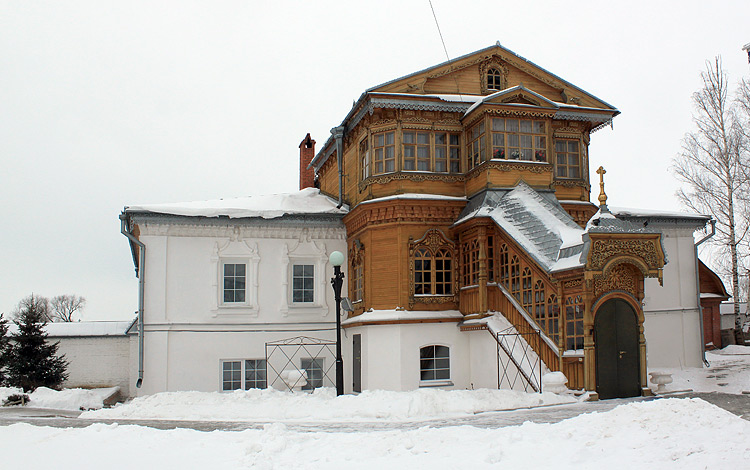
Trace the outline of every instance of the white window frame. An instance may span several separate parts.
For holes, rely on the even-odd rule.
[[[281,270],[283,274],[282,288],[286,295],[281,296],[280,312],[284,316],[291,314],[304,314],[317,313],[324,317],[328,314],[326,283],[326,267],[328,263],[328,256],[324,242],[317,243],[309,239],[304,232],[299,240],[289,243],[285,243],[281,261]],[[312,265],[314,272],[313,302],[293,302],[293,269],[294,265]]]
[[[246,362],[251,360],[258,361],[266,361],[266,358],[248,358],[238,359],[221,359],[219,362],[219,391],[223,393],[230,393],[236,390],[250,390],[251,388],[246,388],[246,372],[247,374]],[[225,382],[223,377],[224,371],[224,363],[240,362],[240,388],[229,390],[224,390],[224,384]],[[268,366],[266,362],[266,388],[268,388]]]
[[[418,348],[419,372],[419,387],[430,387],[453,386],[454,384],[451,379],[452,373],[451,363],[453,363],[452,356],[452,347],[446,344],[434,343],[424,344]],[[448,378],[434,379],[422,380],[422,374],[423,370],[421,353],[422,349],[430,346],[435,347],[440,346],[448,348]],[[432,357],[434,361],[436,358]]]
[[[244,315],[257,316],[259,311],[258,300],[258,267],[260,260],[257,243],[248,241],[240,241],[236,239],[215,243],[210,268],[213,280],[212,291],[213,289],[211,312],[213,317],[221,315]],[[246,265],[245,274],[245,302],[224,302],[224,268],[225,264],[242,264]]]

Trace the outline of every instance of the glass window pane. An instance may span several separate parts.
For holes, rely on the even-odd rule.
[[[404,143],[409,144],[414,143],[415,141],[415,133],[413,132],[404,132],[403,135]]]
[[[224,267],[224,275],[226,276],[230,276],[234,275],[234,265],[232,264],[225,264]]]
[[[235,276],[245,276],[245,268],[246,268],[245,264],[236,264],[234,265],[235,269]]]
[[[505,120],[501,118],[493,118],[492,121],[492,130],[497,131],[504,131],[505,129]]]
[[[450,138],[450,145],[455,145],[455,146],[459,145],[459,135],[457,134],[451,134],[449,138]]]
[[[435,357],[444,358],[450,357],[449,356],[449,347],[445,346],[435,346]]]
[[[429,144],[429,133],[418,133],[417,136],[417,143],[422,144]]]
[[[533,130],[532,129],[531,121],[527,120],[521,120],[520,123],[520,131],[522,132],[529,133]]]
[[[534,121],[534,133],[545,133],[546,129],[545,122],[543,121]]]
[[[519,121],[516,119],[506,119],[506,130],[509,132],[518,132],[519,130]]]
[[[435,136],[435,144],[438,145],[445,145],[446,143],[446,134],[444,133],[436,133]]]

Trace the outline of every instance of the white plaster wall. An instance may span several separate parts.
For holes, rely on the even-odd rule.
[[[90,388],[119,386],[123,397],[130,397],[130,385],[129,364],[130,350],[128,337],[124,336],[80,337],[50,337],[50,342],[59,342],[58,354],[64,354],[69,364],[67,369],[68,378],[63,385],[67,388]]]
[[[471,385],[476,389],[482,388],[497,389],[498,385],[498,374],[497,343],[488,330],[477,330],[462,333],[469,337],[470,349],[470,355]]]
[[[216,227],[195,228],[161,223],[142,227],[141,239],[146,245],[144,327],[144,378],[142,388],[131,391],[138,395],[180,390],[220,391],[220,361],[232,359],[257,359],[265,357],[265,343],[302,335],[335,340],[333,328],[335,303],[329,281],[334,271],[327,261],[328,254],[336,250],[346,253],[345,232],[343,228],[317,229],[289,226],[283,230],[267,231],[258,228],[238,230]],[[255,300],[244,306],[224,306],[220,305],[221,259],[226,254],[230,260],[238,256],[243,259],[257,258],[257,278],[249,261],[247,298]],[[316,277],[314,305],[289,306],[289,264],[296,259],[315,261],[319,266]],[[130,370],[134,385],[138,375],[138,358],[137,335],[131,338]],[[341,296],[346,296],[346,282]],[[314,331],[327,328],[331,331]]]
[[[328,331],[297,330],[292,332],[283,330],[277,331],[231,331],[197,332],[181,331],[146,333],[146,362],[144,366],[144,379],[142,388],[138,390],[137,395],[146,395],[164,391],[199,391],[208,392],[221,391],[221,382],[222,360],[266,359],[266,342],[278,341],[301,335],[335,342],[335,332],[332,325],[326,325],[332,328]],[[325,357],[324,367],[335,365],[334,358],[335,348],[331,347],[328,352],[317,346],[306,346],[307,351],[300,351],[295,354],[297,347],[287,347],[282,351],[269,349],[270,358],[267,370],[269,386],[283,390],[283,384],[277,380],[277,373],[293,367],[288,363],[287,355],[292,359],[293,366],[301,367],[301,358],[314,357]],[[328,371],[328,377],[335,381],[335,366]],[[150,346],[159,350],[147,350]]]
[[[645,279],[644,316],[645,314],[644,333],[646,338],[648,367],[701,367],[702,363],[701,327],[697,293],[695,256],[693,230],[689,228],[662,228],[663,242],[668,261],[663,271],[664,285],[660,286],[657,279]]]
[[[424,346],[433,345],[444,345],[450,347],[451,386],[440,386],[444,389],[465,389],[471,387],[471,372],[468,334],[460,332],[455,322],[433,323],[358,326],[347,329],[346,349],[351,351],[351,337],[355,334],[362,334],[362,388],[371,390],[378,389],[399,391],[414,390],[420,387],[420,362],[419,349]],[[344,369],[348,378],[345,382],[350,389],[352,365],[350,360]]]

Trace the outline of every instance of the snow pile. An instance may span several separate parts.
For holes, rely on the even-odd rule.
[[[311,394],[280,391],[274,389],[239,391],[229,393],[207,392],[167,392],[136,398],[129,403],[118,405],[113,408],[82,413],[81,418],[102,419],[154,419],[232,421],[289,421],[340,422],[385,420],[390,421],[404,421],[465,416],[485,411],[521,408],[576,402],[575,398],[563,397],[550,393],[538,394],[507,390],[457,390],[423,389],[407,392],[396,392],[379,390],[365,391],[358,395],[335,396],[335,390],[331,388],[322,388]]]
[[[337,201],[321,194],[318,188],[306,188],[297,192],[202,201],[165,204],[132,205],[125,208],[126,212],[145,212],[186,216],[209,217],[226,216],[230,218],[237,218],[260,217],[267,219],[280,217],[286,214],[344,214],[348,211],[346,206],[337,209]]]
[[[673,380],[672,384],[667,385],[667,392],[676,391],[692,390],[698,392],[709,392],[718,391],[733,394],[740,394],[744,391],[750,392],[750,346],[732,345],[720,350],[707,352],[706,357],[712,367],[707,368],[659,368],[657,370],[672,374]]]
[[[66,410],[99,409],[103,407],[103,400],[116,391],[118,387],[87,390],[89,389],[66,389],[59,391],[44,387],[39,387],[33,392],[25,394],[29,396],[27,407]],[[0,387],[0,404],[10,395],[23,393],[22,389],[9,387]]]
[[[400,430],[374,431],[365,426],[356,432],[293,432],[281,423],[268,424],[261,430],[203,432],[185,429],[159,430],[145,427],[95,424],[89,427],[63,429],[17,424],[0,428],[0,453],[6,468],[130,469],[145,463],[148,468],[170,468],[193,469],[213,468],[306,469],[312,468],[343,469],[419,468],[442,469],[469,468],[480,470],[489,468],[572,469],[605,468],[609,470],[651,468],[667,469],[746,468],[750,447],[750,423],[701,400],[664,399],[648,402],[627,404],[605,413],[592,413],[553,424],[526,423],[520,426],[491,429],[462,426]],[[75,452],[70,449],[80,449],[83,442],[86,450]]]

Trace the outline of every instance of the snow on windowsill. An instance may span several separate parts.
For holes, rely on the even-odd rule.
[[[454,386],[454,383],[450,380],[431,380],[427,381],[419,381],[419,388],[439,387],[450,386]]]

